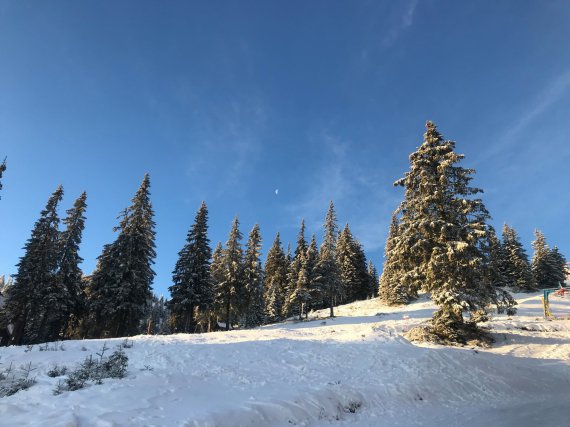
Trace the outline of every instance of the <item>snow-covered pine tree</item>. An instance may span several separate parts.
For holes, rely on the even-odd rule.
[[[408,274],[408,280],[405,284],[403,278],[406,274],[405,263],[410,262],[409,253],[406,247],[407,242],[415,240],[417,236],[412,235],[405,240],[400,239],[400,225],[395,211],[392,218],[388,236],[386,242],[384,254],[384,264],[382,274],[379,281],[379,286],[378,293],[381,299],[385,304],[392,305],[396,305],[405,304],[417,297],[417,292],[419,284],[414,281],[412,276]],[[400,207],[400,211],[405,211],[404,206],[406,202],[405,200]],[[411,265],[408,271],[413,271],[415,266]]]
[[[567,261],[563,254],[562,255],[556,245],[549,253],[550,263],[554,268],[554,272],[553,279],[558,287],[560,285],[564,286],[566,280],[569,275],[568,266]]]
[[[510,293],[505,287],[507,283],[506,277],[504,273],[505,269],[505,253],[493,227],[487,224],[487,232],[485,237],[482,241],[481,249],[484,257],[484,262],[486,281],[491,287],[495,289],[495,296],[492,302],[497,308],[498,313],[506,312],[509,316],[516,314],[516,302]]]
[[[509,287],[517,291],[531,291],[536,289],[528,257],[516,231],[511,227],[504,223],[503,232],[503,246],[505,253],[505,266],[504,271]]]
[[[474,314],[478,314],[485,310],[496,298],[495,290],[486,279],[484,255],[481,248],[487,232],[486,223],[489,215],[481,199],[475,196],[483,190],[469,186],[474,170],[464,168],[458,165],[464,156],[456,153],[454,141],[444,140],[434,124],[427,121],[423,144],[410,157],[410,171],[395,184],[405,187],[406,193],[400,220],[399,235],[395,251],[406,249],[409,253],[405,268],[409,270],[400,279],[412,288],[422,284],[421,288],[431,293],[431,297],[438,307],[429,326],[413,329],[409,338],[453,343],[465,342],[469,339],[482,339],[485,335],[476,328]],[[462,315],[466,310],[472,314],[471,321],[467,323]]]
[[[315,269],[315,273],[314,280],[319,291],[323,305],[329,308],[331,317],[334,317],[334,307],[343,295],[343,283],[341,277],[341,273],[336,254],[336,249],[338,230],[333,202],[331,201],[326,216],[324,226],[324,238],[320,248],[318,260]]]
[[[265,302],[266,306],[265,311],[268,322],[275,322],[283,319],[283,308],[285,300],[287,287],[287,282],[288,264],[287,259],[282,247],[279,234],[278,232],[272,246],[268,252],[265,264]]]
[[[347,303],[366,299],[368,295],[369,283],[369,279],[365,255],[361,245],[354,237],[351,232],[347,223],[339,235],[336,251],[344,289],[342,302]]]
[[[264,324],[265,320],[264,283],[262,264],[261,261],[261,254],[262,240],[259,225],[255,224],[249,234],[245,252],[244,263],[244,273],[245,291],[244,306],[242,310],[243,325],[247,328],[255,327]]]
[[[540,230],[536,229],[535,232],[535,239],[532,243],[533,251],[533,255],[531,265],[531,269],[534,282],[538,288],[550,288],[558,286],[556,274],[556,267],[552,264],[553,258],[550,254],[551,252],[546,242],[544,235]]]
[[[90,335],[94,337],[118,337],[134,335],[140,330],[140,326],[144,321],[144,312],[147,302],[151,297],[151,285],[155,274],[151,267],[156,256],[155,249],[154,215],[150,199],[150,175],[146,174],[132,201],[132,205],[120,216],[120,224],[115,230],[120,232],[114,243],[105,245],[102,253],[98,259],[98,264],[90,280],[89,296],[90,320]]]
[[[368,285],[367,298],[374,298],[378,296],[377,291],[378,293],[378,280],[379,282],[377,270],[371,259],[369,261],[367,266],[368,280]]]
[[[167,302],[171,316],[170,324],[175,332],[194,332],[196,328],[194,314],[196,306],[201,311],[209,310],[214,298],[212,281],[210,273],[210,261],[212,254],[209,240],[207,236],[208,226],[208,212],[205,202],[202,203],[195,217],[195,221],[188,232],[185,245],[179,253],[179,257],[173,272],[173,285],[168,288],[172,298]]]
[[[243,305],[241,299],[244,295],[243,254],[243,250],[241,244],[242,235],[239,229],[239,220],[237,215],[233,221],[226,247],[223,251],[222,264],[221,272],[216,271],[216,274],[221,273],[219,278],[216,278],[215,297],[216,310],[224,320],[226,330],[230,330],[235,320],[239,320],[241,314],[240,310]]]
[[[307,247],[307,243],[305,239],[305,223],[302,219],[297,239],[297,244],[292,258],[289,264],[287,276],[287,287],[283,310],[285,317],[288,317],[294,315],[299,315],[299,305],[297,299],[297,297],[293,295],[296,294],[296,289],[298,285],[299,274],[302,268],[303,261],[306,256]]]
[[[64,337],[68,335],[68,325],[75,329],[79,321],[85,314],[85,301],[82,283],[83,274],[79,266],[84,261],[79,255],[79,247],[81,243],[83,231],[85,227],[85,213],[87,206],[86,201],[87,195],[84,191],[75,201],[73,207],[66,211],[67,215],[63,222],[67,228],[60,234],[59,247],[60,254],[58,263],[57,282],[61,290],[61,296],[58,300],[53,295],[51,305],[55,308],[52,320],[52,329],[56,335],[52,338],[55,339],[60,335]]]
[[[59,220],[57,213],[57,207],[63,196],[63,189],[60,185],[49,199],[45,208],[41,211],[40,218],[35,224],[30,237],[24,248],[24,254],[17,266],[18,270],[14,278],[14,284],[10,287],[6,297],[4,310],[7,322],[14,324],[14,331],[9,344],[37,343],[46,339],[45,327],[48,315],[52,308],[46,302],[48,297],[57,290],[56,277],[58,262],[60,235],[58,230]]]
[[[506,255],[501,242],[497,237],[495,229],[490,225],[488,226],[486,252],[488,275],[488,280],[496,287],[501,287],[508,286],[508,279],[505,274],[507,268],[506,265]]]

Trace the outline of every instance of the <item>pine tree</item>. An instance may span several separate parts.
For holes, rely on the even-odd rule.
[[[293,255],[289,263],[289,267],[287,275],[287,287],[283,311],[286,318],[292,315],[298,315],[299,304],[298,304],[296,295],[296,289],[298,285],[299,275],[301,271],[303,262],[306,255],[307,247],[307,243],[305,239],[305,224],[303,219],[301,222],[299,233],[297,237],[297,245]]]
[[[235,319],[239,320],[243,304],[240,299],[244,294],[243,256],[243,252],[241,244],[242,235],[239,229],[239,218],[236,216],[233,222],[228,241],[227,240],[226,247],[223,251],[222,271],[215,288],[215,304],[217,308],[217,312],[224,318],[226,331],[230,329]]]
[[[408,275],[407,286],[403,279],[406,274],[405,263],[411,263],[406,246],[409,240],[400,239],[400,225],[396,213],[393,213],[388,236],[386,242],[384,254],[385,259],[382,274],[379,281],[379,288],[378,293],[381,299],[385,304],[392,305],[396,305],[405,304],[417,297],[418,284],[413,281],[413,276]],[[414,266],[410,265],[408,271],[414,271]],[[403,210],[404,201],[399,209]]]
[[[51,297],[57,289],[56,274],[57,273],[60,236],[58,231],[59,219],[57,212],[57,207],[63,196],[63,189],[60,185],[49,199],[45,208],[40,214],[40,218],[35,224],[30,238],[24,247],[25,253],[18,264],[18,270],[15,279],[14,285],[10,287],[6,298],[4,310],[8,323],[14,324],[14,331],[10,344],[35,343],[46,340],[46,324],[52,308],[48,304],[46,298]]]
[[[410,289],[423,289],[431,293],[431,298],[438,306],[429,327],[415,329],[422,339],[431,339],[441,342],[465,342],[470,336],[479,338],[483,336],[476,327],[474,322],[496,298],[496,291],[486,279],[485,260],[482,248],[487,231],[486,224],[489,215],[481,199],[475,196],[483,190],[469,186],[474,171],[457,165],[465,156],[455,153],[455,142],[444,140],[432,122],[427,122],[423,143],[410,157],[410,171],[395,184],[405,187],[405,199],[399,210],[401,214],[398,230],[399,235],[392,252],[400,256],[404,261],[403,265],[406,270],[399,280]],[[464,311],[470,312],[472,322],[466,322],[463,316]]]
[[[550,264],[553,266],[554,275],[553,273],[553,283],[557,286],[564,286],[567,278],[569,274],[567,261],[565,257],[560,253],[558,247],[555,246],[549,253]]]
[[[263,271],[261,263],[261,246],[262,240],[258,224],[255,224],[250,232],[246,246],[244,265],[245,296],[244,301],[245,305],[242,310],[243,316],[243,323],[245,327],[249,328],[261,325],[265,322],[264,284]]]
[[[155,256],[155,236],[152,206],[150,200],[150,176],[146,174],[140,187],[132,200],[132,204],[120,217],[120,225],[114,230],[119,232],[117,239],[112,243],[106,245],[98,259],[98,264],[92,276],[88,292],[90,309],[91,335],[95,337],[117,337],[134,335],[140,331],[140,326],[144,321],[144,313],[147,302],[151,297],[151,285],[155,274],[152,268]]]
[[[339,235],[336,252],[341,274],[344,289],[342,302],[347,303],[367,299],[370,281],[368,274],[365,254],[359,242],[353,236],[347,223]]]
[[[508,285],[508,279],[506,275],[507,268],[506,265],[506,256],[505,251],[500,241],[497,236],[494,227],[488,226],[486,251],[488,274],[490,283],[496,287],[503,287]]]
[[[287,283],[288,264],[287,259],[282,247],[279,234],[278,232],[272,246],[268,252],[267,259],[265,265],[265,293],[266,313],[267,319],[271,322],[280,321],[283,317],[283,307],[285,302]]]
[[[87,206],[86,201],[87,195],[85,191],[76,200],[72,208],[66,211],[67,215],[63,222],[67,228],[60,234],[59,249],[59,260],[57,278],[58,286],[60,290],[57,295],[52,296],[52,307],[58,307],[53,317],[53,330],[59,335],[60,331],[65,336],[70,320],[72,323],[72,327],[76,327],[79,321],[85,314],[85,303],[82,282],[83,274],[79,266],[84,261],[79,255],[79,247],[81,243],[83,231],[85,227],[85,213]]]
[[[379,282],[377,270],[375,266],[371,260],[369,260],[367,268],[368,278],[369,282],[368,283],[368,287],[367,298],[374,298],[378,296],[377,292],[378,290],[378,280]]]
[[[168,303],[172,318],[170,323],[176,332],[194,332],[196,326],[194,317],[195,307],[202,311],[208,310],[213,302],[213,287],[210,272],[210,259],[212,254],[207,235],[208,227],[207,223],[208,217],[207,205],[203,202],[196,215],[194,223],[188,232],[185,245],[179,253],[179,257],[173,272],[173,284],[169,289],[172,298]]]
[[[504,272],[508,285],[515,290],[520,291],[531,291],[535,289],[535,285],[533,279],[531,267],[526,252],[521,243],[517,233],[514,229],[505,224],[503,230],[503,246],[505,253],[505,265]]]
[[[531,266],[532,273],[534,282],[538,288],[551,288],[557,286],[555,267],[552,263],[553,258],[550,255],[551,252],[546,243],[545,237],[540,230],[535,230],[535,240],[531,243],[534,251]]]
[[[330,316],[334,318],[334,305],[342,298],[343,286],[340,270],[336,255],[336,249],[338,230],[333,202],[331,200],[325,220],[324,227],[325,232],[323,242],[320,248],[318,261],[315,270],[315,276],[314,280],[319,290],[324,305],[328,307],[330,311]]]

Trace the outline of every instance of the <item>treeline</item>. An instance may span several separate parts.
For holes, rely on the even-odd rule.
[[[205,202],[200,206],[174,268],[169,301],[153,296],[151,287],[155,274],[152,268],[156,255],[154,215],[150,198],[150,180],[147,173],[130,206],[119,215],[115,242],[105,245],[93,274],[84,275],[80,268],[79,248],[84,230],[87,196],[84,192],[76,201],[63,220],[58,217],[58,207],[63,197],[63,190],[61,186],[52,194],[33,229],[10,285],[4,287],[4,303],[0,314],[1,328],[10,330],[8,344],[27,344],[72,338],[121,337],[144,333],[194,332],[236,327],[249,328],[295,316],[301,319],[311,310],[329,308],[332,316],[335,305],[375,296],[377,292],[377,275],[374,265],[367,261],[362,247],[352,234],[348,224],[339,233],[333,202],[329,207],[324,226],[324,240],[319,249],[314,235],[306,241],[304,221],[300,228],[294,253],[284,251],[279,232],[267,254],[265,265],[261,261],[262,238],[259,226],[254,224],[244,245],[238,217],[234,219],[226,245],[218,244],[212,252],[208,235],[208,212]]]
[[[410,170],[394,184],[405,189],[404,199],[393,215],[385,250],[385,261],[380,283],[380,297],[387,304],[406,304],[417,298],[420,291],[428,291],[438,307],[429,325],[417,329],[411,338],[446,343],[466,342],[470,339],[483,339],[485,334],[475,326],[480,321],[485,320],[490,306],[495,305],[499,312],[515,313],[515,303],[509,291],[530,291],[546,287],[556,287],[564,282],[566,272],[566,261],[557,248],[549,249],[542,234],[538,230],[533,245],[535,253],[531,264],[514,229],[505,225],[501,242],[489,222],[490,215],[479,195],[483,190],[470,186],[475,170],[462,167],[460,163],[464,156],[455,152],[455,142],[444,139],[433,123],[428,121],[422,145],[410,156]]]
[[[385,260],[379,286],[375,266],[367,261],[362,247],[347,225],[339,231],[332,200],[325,218],[322,243],[318,248],[315,235],[307,241],[305,223],[301,222],[295,248],[285,250],[278,232],[268,252],[265,264],[261,261],[262,236],[259,225],[253,225],[244,245],[238,217],[234,218],[226,245],[218,243],[212,252],[208,234],[208,212],[205,202],[200,206],[174,268],[169,301],[152,295],[151,285],[154,278],[155,237],[149,175],[145,176],[129,207],[120,214],[117,239],[104,247],[95,270],[89,277],[82,274],[78,252],[85,221],[86,193],[78,198],[63,220],[64,230],[60,231],[57,207],[63,196],[61,187],[54,192],[33,229],[11,286],[7,286],[0,321],[11,330],[10,344],[32,343],[67,338],[91,338],[127,336],[142,333],[198,332],[238,327],[249,328],[295,316],[301,319],[311,310],[328,308],[334,317],[334,306],[379,295],[389,305],[406,304],[416,299],[420,291],[428,292],[438,308],[429,325],[418,328],[409,338],[448,343],[455,343],[486,338],[476,324],[486,319],[491,307],[495,306],[499,312],[514,314],[516,304],[510,292],[530,291],[562,285],[568,273],[565,258],[556,247],[550,248],[538,229],[533,244],[534,254],[531,263],[515,230],[505,224],[501,240],[489,222],[491,218],[480,196],[482,190],[471,185],[475,170],[459,166],[464,156],[455,152],[455,142],[444,139],[433,123],[428,121],[422,144],[410,157],[410,170],[394,184],[405,189],[404,199],[393,215],[385,248]],[[6,168],[5,161],[0,167],[0,179]]]

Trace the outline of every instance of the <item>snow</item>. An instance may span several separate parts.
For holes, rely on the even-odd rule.
[[[0,400],[0,425],[19,426],[180,426],[203,427],[243,426],[488,426],[567,426],[570,422],[570,320],[543,320],[540,294],[517,294],[520,315],[511,317],[497,316],[488,323],[497,342],[489,349],[410,344],[402,334],[431,316],[435,306],[425,296],[409,306],[390,308],[373,299],[336,308],[336,319],[323,318],[329,310],[313,314],[313,320],[299,323],[289,322],[254,329],[191,335],[139,336],[132,338],[133,347],[124,349],[130,360],[126,379],[106,379],[103,384],[56,396],[51,394],[59,379],[46,376],[53,363],[73,367],[88,355],[99,352],[104,342],[112,348],[122,343],[124,339],[64,341],[64,351],[39,351],[39,346],[0,348],[2,366],[33,364],[37,385]],[[552,298],[552,312],[570,315],[570,300]]]

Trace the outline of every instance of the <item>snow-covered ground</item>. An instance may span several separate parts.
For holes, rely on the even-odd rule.
[[[564,426],[570,425],[570,320],[545,321],[542,317],[542,307],[539,294],[518,294],[519,314],[510,318],[498,316],[488,323],[497,342],[491,349],[458,348],[413,345],[402,337],[403,333],[431,316],[434,307],[425,297],[407,307],[387,308],[374,299],[337,308],[335,319],[317,319],[307,322],[277,324],[256,329],[195,335],[139,336],[132,339],[134,346],[125,350],[129,358],[128,377],[121,380],[105,380],[103,384],[56,396],[51,394],[59,379],[46,376],[54,363],[71,367],[102,348],[103,340],[67,341],[63,351],[40,351],[37,345],[30,352],[24,347],[0,348],[2,366],[31,364],[38,383],[28,390],[0,399],[0,426],[192,426],[199,427],[248,426]],[[553,313],[570,315],[570,300],[553,299]],[[104,340],[110,348],[119,345],[123,339]]]

